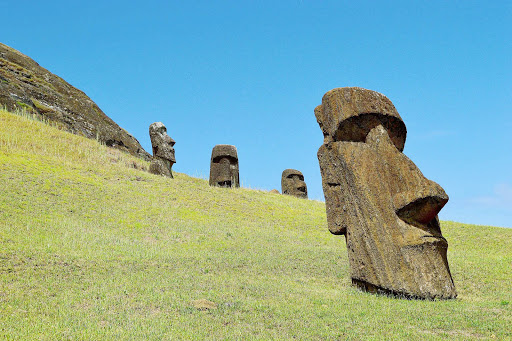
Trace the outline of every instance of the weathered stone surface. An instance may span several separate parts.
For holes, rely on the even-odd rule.
[[[35,61],[14,49],[0,43],[0,106],[4,106],[9,110],[23,109],[27,111],[41,116],[51,121],[59,122],[70,132],[101,141],[107,145],[130,153],[149,161],[150,156],[134,137],[121,128],[112,120],[102,112],[100,108],[86,95],[59,77],[38,65]]]
[[[287,169],[283,171],[281,180],[282,192],[283,194],[295,196],[301,198],[308,198],[307,191],[307,187],[303,175],[300,171],[292,169]]]
[[[239,167],[236,147],[232,145],[216,145],[212,151],[210,167],[210,173],[209,182],[210,186],[229,187],[239,187]]]
[[[425,178],[412,161],[402,153],[406,137],[406,127],[391,101],[380,93],[360,88],[338,88],[325,93],[322,104],[315,109],[316,118],[324,134],[324,143],[318,151],[329,228],[332,234],[345,234],[353,284],[371,292],[382,292],[414,298],[441,299],[456,298],[456,292],[447,261],[447,243],[441,232],[437,215],[448,200],[448,196],[438,184]]]
[[[153,158],[150,165],[150,173],[167,176],[173,178],[172,171],[172,165],[176,163],[174,146],[176,142],[167,134],[167,130],[165,126],[162,122],[155,122],[150,125],[149,130],[153,153]]]

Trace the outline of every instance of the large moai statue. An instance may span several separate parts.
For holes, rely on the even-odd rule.
[[[174,146],[175,142],[167,133],[166,127],[160,121],[150,124],[149,131],[153,152],[153,157],[149,169],[150,173],[160,175],[167,176],[173,178],[172,169],[172,165],[176,163]]]
[[[410,298],[449,299],[457,296],[447,261],[447,240],[442,236],[437,215],[448,200],[448,196],[438,184],[425,178],[413,162],[402,153],[406,137],[406,127],[391,101],[380,93],[356,87],[335,88],[323,96],[321,105],[315,108],[315,115],[324,135],[324,142],[318,151],[318,155],[326,204],[328,227],[333,234],[345,235],[351,272],[352,283],[366,291],[387,293]]]
[[[231,145],[216,145],[212,151],[210,167],[210,173],[209,182],[210,186],[229,187],[239,187],[239,166],[236,146]]]
[[[292,169],[287,169],[283,171],[281,181],[282,190],[282,194],[292,195],[301,198],[308,198],[307,191],[307,187],[303,175],[300,171]]]

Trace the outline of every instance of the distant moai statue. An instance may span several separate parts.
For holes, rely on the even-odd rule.
[[[174,146],[175,142],[167,133],[166,127],[160,121],[150,124],[149,131],[153,152],[153,158],[150,165],[149,172],[153,174],[161,175],[173,178],[172,169],[173,164],[176,163]]]
[[[236,146],[231,145],[216,145],[212,151],[210,167],[210,173],[209,182],[210,186],[228,187],[239,187],[239,166]]]
[[[336,235],[345,234],[353,285],[370,292],[379,292],[412,298],[435,299],[449,299],[457,296],[447,261],[447,241],[442,235],[437,215],[449,199],[447,194],[438,184],[425,178],[415,164],[403,152],[406,136],[406,126],[391,101],[380,93],[365,88],[335,88],[323,96],[321,105],[315,108],[315,115],[324,136],[324,142],[318,152],[329,230]]]
[[[292,169],[287,169],[283,171],[281,180],[282,192],[284,194],[295,196],[301,198],[308,198],[307,191],[307,187],[303,175],[300,171]]]

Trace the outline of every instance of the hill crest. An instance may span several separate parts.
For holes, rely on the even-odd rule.
[[[29,57],[6,45],[0,43],[0,105],[12,111],[17,110],[24,110],[38,115],[52,121],[60,122],[70,132],[84,136],[88,138],[97,139],[108,146],[113,147],[148,160],[150,156],[135,138],[119,126],[111,119],[82,91],[74,87],[58,76],[45,69]]]

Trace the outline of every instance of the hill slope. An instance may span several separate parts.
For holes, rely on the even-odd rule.
[[[96,142],[23,117],[0,111],[0,339],[139,339],[150,340],[173,339],[388,339],[426,339],[511,338],[512,312],[512,229],[467,225],[443,221],[443,233],[450,243],[449,259],[459,298],[451,301],[410,301],[362,293],[350,286],[345,241],[327,231],[324,203],[246,189],[225,189],[208,187],[207,181],[177,173],[174,180],[143,172],[149,166],[145,161],[106,147]],[[197,299],[207,299],[217,304],[217,309],[199,310],[192,305]]]
[[[23,109],[55,122],[60,122],[68,131],[91,138],[95,138],[110,146],[148,160],[150,156],[133,136],[120,127],[101,110],[85,93],[71,85],[61,78],[51,73],[27,56],[8,46],[0,43],[0,107],[5,107],[11,110],[18,109]]]

